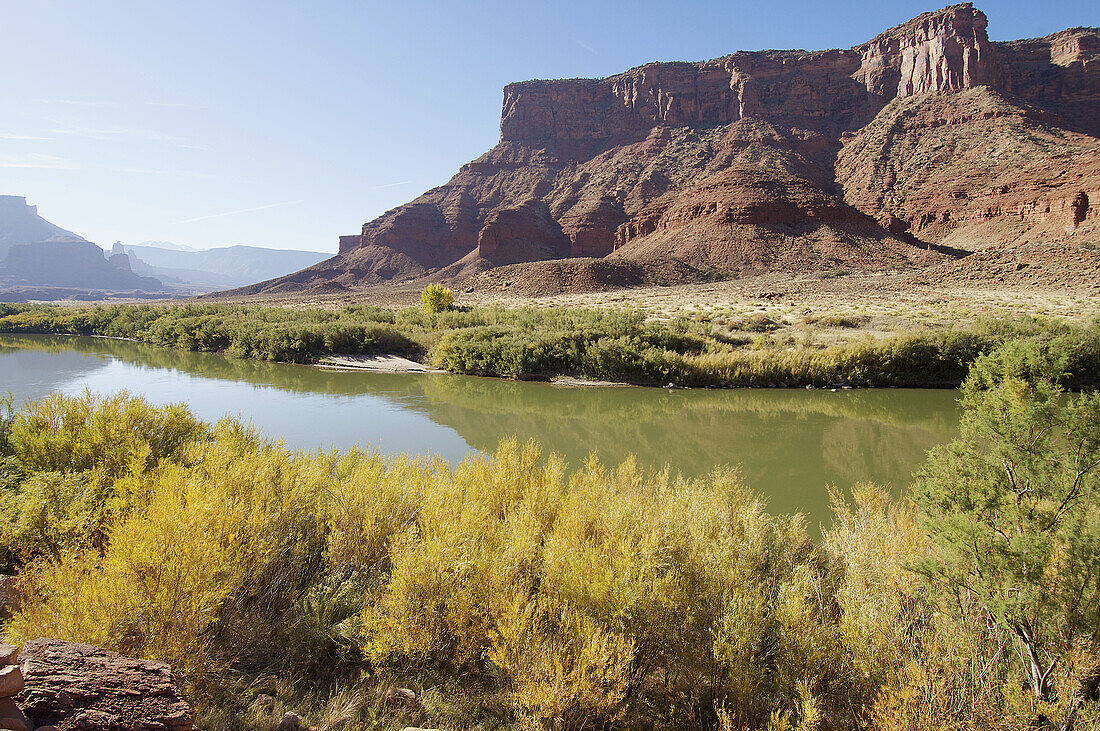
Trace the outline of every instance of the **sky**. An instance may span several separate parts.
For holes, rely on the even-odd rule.
[[[704,60],[741,50],[851,48],[941,2],[732,1],[459,0],[320,0],[293,2],[73,0],[0,0],[0,194],[26,196],[45,218],[102,245],[157,240],[204,248],[237,244],[336,252],[337,235],[357,233],[365,222],[448,180],[460,166],[497,143],[503,85],[527,78],[605,77],[649,61]],[[1072,26],[1100,25],[1100,4],[1094,0],[979,0],[993,41],[1040,36]]]

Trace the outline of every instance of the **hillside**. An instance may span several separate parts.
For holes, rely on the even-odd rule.
[[[474,288],[502,276],[533,292],[722,279],[776,271],[892,271],[922,268],[971,251],[1027,241],[1054,253],[1066,239],[1094,231],[1100,178],[1100,30],[1080,27],[1037,39],[998,43],[988,41],[985,15],[968,3],[921,15],[847,50],[740,52],[702,63],[652,63],[609,78],[519,82],[505,87],[499,144],[462,168],[449,182],[365,224],[358,235],[340,237],[340,255],[293,274],[241,289],[238,294],[290,292],[335,286],[357,288],[386,282],[447,281]]]

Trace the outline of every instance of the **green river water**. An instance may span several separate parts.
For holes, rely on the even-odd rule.
[[[829,520],[827,484],[848,488],[858,481],[876,481],[902,491],[930,448],[955,436],[958,421],[957,392],[948,390],[902,390],[662,389],[631,387],[572,387],[438,374],[416,375],[337,371],[166,349],[132,342],[82,337],[0,335],[0,393],[10,392],[19,404],[52,393],[113,392],[125,389],[158,403],[185,402],[203,419],[214,420],[226,414],[239,415],[294,449],[347,448],[357,443],[393,453],[438,454],[455,461],[474,451],[491,451],[502,438],[533,439],[577,465],[595,451],[605,463],[618,463],[632,453],[647,468],[667,465],[689,476],[704,474],[719,464],[737,464],[747,484],[767,499],[770,512],[804,512],[812,526]]]

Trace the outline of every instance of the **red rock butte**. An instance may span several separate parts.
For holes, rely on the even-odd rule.
[[[446,183],[364,225],[359,235],[341,236],[338,256],[297,273],[237,291],[243,294],[305,290],[333,282],[350,289],[390,281],[468,281],[474,286],[501,270],[511,277],[551,275],[549,289],[690,281],[734,277],[775,270],[898,270],[935,264],[946,257],[996,246],[1057,242],[1096,227],[1100,172],[1100,30],[1078,27],[1037,39],[991,43],[984,13],[966,3],[923,14],[848,50],[739,52],[711,61],[648,64],[608,78],[517,82],[504,87],[500,142]]]

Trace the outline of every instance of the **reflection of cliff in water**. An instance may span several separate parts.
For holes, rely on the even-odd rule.
[[[741,464],[754,489],[770,496],[774,510],[808,509],[807,503],[825,503],[825,484],[847,485],[863,479],[902,485],[930,447],[952,437],[957,424],[955,392],[916,390],[815,391],[756,389],[722,390],[671,390],[644,388],[565,388],[544,384],[444,375],[365,374],[225,357],[112,340],[53,336],[1,336],[0,353],[16,347],[65,354],[107,355],[141,368],[172,369],[203,378],[241,382],[293,392],[345,397],[371,395],[455,430],[471,447],[489,452],[503,438],[534,439],[576,465],[593,451],[612,465],[634,453],[644,467],[660,467],[667,463],[688,475],[704,474],[718,464]],[[88,367],[99,360],[79,357]]]
[[[432,405],[433,417],[457,430],[473,447],[490,450],[501,433],[548,444],[575,464],[593,451],[612,464],[634,453],[645,466],[659,467],[667,462],[688,475],[703,474],[718,464],[742,464],[749,475],[768,473],[771,481],[804,480],[817,475],[817,484],[850,484],[857,481],[905,482],[930,448],[953,436],[957,422],[954,392],[905,390],[848,391],[723,390],[603,389],[566,389],[511,382],[432,380],[424,384]]]

